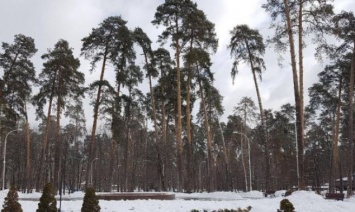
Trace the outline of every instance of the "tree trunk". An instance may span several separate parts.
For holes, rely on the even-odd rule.
[[[266,174],[266,188],[267,190],[270,189],[270,164],[268,142],[267,136],[267,132],[265,118],[264,112],[261,99],[260,92],[258,86],[255,70],[254,64],[253,63],[252,56],[250,50],[249,45],[247,41],[245,41],[248,51],[250,66],[251,66],[251,70],[253,74],[253,78],[257,95],[261,120],[262,127],[263,131],[263,135],[265,144],[265,154],[266,170],[265,168]],[[250,167],[249,167],[250,169],[252,168]]]
[[[207,112],[205,99],[204,92],[202,87],[201,80],[197,80],[199,81],[200,92],[201,100],[203,108],[204,116],[204,123],[207,136],[207,151],[208,177],[209,181],[208,190],[209,192],[213,191],[214,187],[213,183],[214,183],[213,171],[213,167],[212,146],[212,140],[210,130],[209,121]]]
[[[191,117],[191,82],[192,78],[191,63],[189,63],[188,66],[188,75],[186,89],[186,120],[187,140],[187,161],[190,161],[185,165],[187,165],[186,170],[187,170],[186,187],[187,192],[191,192],[192,191],[194,182],[193,183],[194,176],[193,178],[192,171],[193,163],[189,163],[192,161],[192,138]],[[190,46],[189,48],[191,53],[193,45],[193,37],[190,42]]]
[[[31,188],[30,186],[31,184],[30,176],[31,164],[31,157],[30,153],[31,153],[30,149],[31,145],[30,132],[28,120],[27,109],[27,105],[25,100],[24,104],[25,110],[25,118],[26,124],[25,122],[26,140],[26,180],[25,178],[26,186],[26,192],[29,193]]]
[[[175,43],[176,52],[177,70],[176,68],[177,74],[177,113],[178,111],[177,118],[176,136],[177,142],[177,156],[178,176],[178,183],[177,187],[179,192],[183,191],[182,190],[183,182],[183,170],[182,155],[183,151],[182,136],[182,118],[181,97],[181,84],[180,57],[180,50],[179,41],[180,40],[176,39],[176,45]]]
[[[302,120],[302,114],[299,89],[298,78],[296,63],[295,47],[294,42],[290,15],[289,6],[289,2],[288,0],[284,0],[285,10],[285,14],[287,21],[287,29],[289,40],[290,48],[291,64],[293,76],[294,90],[295,101],[296,111],[296,119],[297,131],[298,157],[298,161],[299,159],[298,166],[299,170],[298,189],[299,189],[303,190],[305,186],[304,181],[304,170],[303,151],[304,139],[303,135]]]
[[[339,168],[341,168],[337,165],[340,163],[339,158],[338,146],[339,136],[340,118],[341,100],[341,99],[342,79],[340,78],[339,88],[338,95],[337,107],[336,112],[336,117],[335,124],[333,132],[333,149],[332,172],[332,177],[333,181],[332,183],[333,185],[335,178],[336,180],[336,173]],[[330,186],[333,187],[330,192],[334,193],[334,186]],[[341,175],[340,171],[339,174]]]
[[[53,100],[53,91],[51,96],[50,96],[46,123],[42,149],[40,158],[38,171],[36,179],[36,191],[39,191],[40,187],[40,184],[43,176],[42,175],[43,167],[46,167],[48,158],[49,157],[47,147],[48,149],[48,135],[49,127],[51,120],[51,113]],[[52,90],[52,92],[54,89],[55,83],[56,81],[55,80],[57,73],[58,72],[56,72],[53,79]],[[47,180],[42,179],[45,181]]]
[[[229,157],[227,151],[228,151],[226,145],[224,137],[223,130],[217,115],[216,116],[216,121],[218,124],[218,125],[221,135],[223,150],[224,161],[226,165],[226,170],[227,188],[225,189],[233,191],[233,189],[231,183],[231,174],[229,164]]]
[[[54,184],[53,182],[54,187],[54,191],[57,191],[58,188],[60,188],[60,177],[61,150],[61,146],[60,127],[60,123],[61,115],[60,117],[61,112],[62,102],[62,89],[63,83],[62,74],[62,70],[59,70],[59,80],[58,91],[57,103],[56,126],[55,137],[56,141],[55,146],[55,156],[54,179]]]
[[[92,130],[91,137],[89,147],[89,154],[88,156],[86,170],[90,170],[90,164],[94,154],[96,130],[97,126],[98,112],[100,103],[101,95],[101,90],[102,86],[101,83],[99,85],[96,100],[94,107],[94,114],[93,119],[94,117]],[[100,82],[103,81],[106,63],[108,51],[108,47],[106,46],[105,52],[103,56],[102,69],[101,68]],[[85,187],[88,187],[89,175],[89,171],[87,171],[86,174],[86,178]]]
[[[353,52],[351,68],[350,72],[349,97],[349,144],[350,152],[348,161],[349,161],[348,181],[347,196],[348,197],[352,196],[353,194],[353,187],[352,189],[353,181],[353,162],[354,158],[353,154],[354,150],[353,126],[353,105],[354,87],[354,83],[355,63],[355,39],[353,42],[354,47],[353,48]]]

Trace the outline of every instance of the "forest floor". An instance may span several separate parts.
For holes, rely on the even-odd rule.
[[[99,202],[102,212],[128,212],[132,211],[141,212],[189,212],[194,209],[202,211],[205,210],[209,211],[221,209],[229,209],[246,208],[251,205],[251,212],[276,212],[280,205],[280,201],[285,198],[281,195],[286,191],[277,191],[274,197],[264,197],[261,191],[252,191],[250,192],[242,192],[238,193],[232,192],[194,193],[190,194],[179,193],[175,193],[175,200],[130,200],[108,201],[100,200]],[[297,191],[287,197],[294,206],[296,212],[351,212],[355,211],[355,197],[348,199],[344,199],[344,201],[328,200],[322,196],[310,191]],[[61,212],[79,212],[83,203],[82,199],[85,193],[81,192],[76,192],[69,195],[65,195],[61,204]],[[38,206],[38,201],[33,201],[40,198],[40,193],[23,194],[19,192],[20,202],[24,212],[35,212]],[[0,191],[0,197],[3,201],[7,194],[8,190]],[[59,209],[59,201],[56,203]]]

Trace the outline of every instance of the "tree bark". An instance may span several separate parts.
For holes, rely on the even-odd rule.
[[[60,186],[60,181],[61,175],[60,175],[61,153],[61,144],[60,129],[60,125],[62,101],[62,89],[63,85],[62,70],[59,70],[59,74],[58,76],[59,78],[58,89],[57,106],[56,121],[55,140],[56,138],[55,147],[55,154],[54,181],[53,179],[54,183],[53,182],[54,187],[54,191],[57,191]]]
[[[304,181],[304,170],[303,151],[304,139],[303,135],[302,120],[302,112],[300,102],[300,95],[299,90],[298,77],[296,63],[295,47],[294,42],[290,15],[289,6],[289,2],[288,0],[284,0],[285,10],[285,14],[287,22],[287,31],[289,39],[290,48],[291,64],[293,76],[294,91],[296,111],[296,117],[297,133],[298,155],[299,164],[298,162],[299,171],[298,188],[298,189],[303,190],[305,186]]]
[[[336,113],[336,117],[335,124],[333,132],[333,148],[332,173],[332,177],[333,181],[332,183],[333,185],[335,178],[336,180],[336,173],[339,168],[341,168],[337,165],[340,163],[339,158],[338,146],[339,136],[340,118],[341,100],[342,81],[341,77],[340,80],[338,93],[338,97]],[[334,186],[331,186],[331,188],[332,188],[330,192],[334,193]],[[339,174],[341,175],[340,171]]]
[[[353,190],[352,186],[353,182],[353,165],[354,155],[353,157],[354,152],[354,148],[353,127],[353,106],[354,90],[355,60],[355,39],[353,42],[354,47],[353,48],[353,52],[351,68],[350,72],[349,95],[349,144],[350,152],[348,162],[349,160],[348,180],[347,197],[349,197],[353,195]]]
[[[177,156],[178,176],[178,183],[177,187],[179,192],[183,191],[182,190],[183,182],[183,169],[182,156],[183,150],[182,137],[182,118],[181,97],[181,81],[180,60],[180,50],[179,39],[176,39],[175,43],[176,53],[176,57],[177,67],[176,71],[177,75],[177,113],[178,111],[177,118],[176,138],[177,140]],[[177,26],[177,31],[179,31],[178,29],[178,25],[176,22]]]
[[[99,105],[100,105],[101,93],[102,84],[100,83],[98,89],[96,100],[94,108],[93,124],[90,142],[89,147],[89,153],[87,161],[86,170],[90,170],[91,160],[93,159],[95,143],[96,137],[95,139],[96,133],[97,124]],[[100,77],[100,81],[101,83],[103,81],[107,57],[108,51],[108,47],[106,46],[105,52],[103,58],[102,67]],[[85,187],[88,187],[89,175],[90,174],[89,171],[86,171],[86,176]]]
[[[49,127],[51,120],[51,114],[53,99],[53,91],[50,96],[46,122],[45,131],[43,139],[43,144],[40,158],[37,175],[36,180],[36,191],[39,191],[40,187],[40,184],[43,176],[42,175],[43,167],[46,167],[48,158],[48,135]],[[56,72],[53,78],[52,91],[54,90],[54,86],[55,86],[57,72]]]
[[[210,130],[209,121],[206,107],[206,103],[204,93],[201,82],[201,80],[199,80],[200,93],[202,105],[203,106],[204,118],[204,123],[207,136],[207,153],[208,175],[209,183],[208,190],[209,192],[213,191],[214,187],[213,182],[214,184],[213,170],[213,166],[212,147],[212,140]]]
[[[267,136],[267,132],[265,118],[264,112],[261,99],[260,92],[258,86],[257,79],[251,53],[250,50],[249,45],[247,41],[245,41],[247,47],[251,69],[253,76],[253,78],[257,95],[261,120],[262,127],[263,131],[263,135],[265,144],[265,150],[266,174],[266,188],[267,190],[270,189],[270,165],[268,142]],[[250,169],[252,168],[250,167],[249,167]]]

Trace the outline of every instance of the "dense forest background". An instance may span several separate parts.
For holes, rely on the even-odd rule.
[[[355,19],[353,11],[334,12],[332,1],[301,0],[267,0],[261,6],[270,17],[270,36],[264,37],[258,30],[244,24],[239,24],[230,29],[228,48],[230,58],[224,62],[233,64],[231,70],[216,70],[212,68],[213,58],[219,46],[215,26],[197,4],[189,0],[166,0],[157,7],[153,17],[149,17],[159,33],[158,37],[150,38],[140,26],[129,27],[124,17],[115,15],[107,17],[91,30],[81,41],[80,55],[76,55],[68,40],[60,39],[41,56],[43,67],[35,67],[32,61],[37,53],[35,38],[22,34],[15,34],[12,42],[3,42],[0,51],[0,70],[2,74],[0,82],[0,149],[3,149],[2,177],[3,187],[13,183],[25,192],[33,188],[40,190],[46,182],[52,182],[59,191],[67,189],[74,191],[89,186],[95,187],[97,191],[170,190],[191,192],[195,191],[288,189],[294,188],[305,189],[307,185],[317,189],[329,182],[329,190],[335,191],[335,179],[346,177],[351,181],[354,170],[354,124],[353,113],[355,52]],[[292,73],[292,80],[290,96],[294,96],[294,101],[281,106],[279,110],[264,108],[262,73],[270,71],[263,58],[271,51],[275,60],[280,59],[281,68]],[[256,94],[256,99],[246,96],[236,103],[232,113],[225,114],[223,97],[215,83],[215,72],[223,72],[227,79],[237,80],[240,70],[247,70]],[[308,89],[304,89],[305,73],[311,67],[303,54],[311,48],[315,49],[317,62],[318,80]],[[91,63],[88,71],[80,67],[83,60]],[[86,121],[84,110],[92,110],[90,122]],[[352,195],[352,187],[344,185],[338,189],[347,188],[348,195]],[[29,113],[35,113],[36,121],[29,119]],[[243,87],[236,92],[243,93]]]

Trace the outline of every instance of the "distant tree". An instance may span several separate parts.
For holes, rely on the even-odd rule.
[[[266,187],[269,188],[270,178],[269,180],[270,172],[269,162],[268,155],[268,145],[265,120],[260,93],[257,81],[257,74],[261,78],[261,74],[265,67],[264,61],[262,57],[265,52],[265,46],[263,40],[263,38],[257,30],[251,29],[246,25],[237,25],[230,33],[232,37],[230,43],[228,47],[231,51],[230,50],[231,55],[234,59],[233,67],[231,73],[233,80],[238,72],[238,67],[241,61],[242,62],[249,64],[251,68],[252,73],[258,100],[260,114],[261,124],[264,130],[265,153],[266,171]]]
[[[5,197],[5,202],[4,200],[3,209],[2,208],[1,212],[21,212],[23,211],[21,207],[21,205],[18,201],[18,195],[17,191],[15,187],[11,186],[11,187],[7,195],[7,197]]]
[[[197,79],[201,101],[202,107],[204,124],[207,140],[207,160],[208,172],[209,184],[208,191],[213,191],[215,178],[213,175],[214,171],[213,165],[214,163],[213,151],[213,147],[211,129],[206,100],[206,96],[209,88],[212,84],[214,79],[213,74],[210,70],[211,63],[210,58],[208,53],[202,49],[196,48],[197,49],[192,49],[189,53],[185,55],[185,59],[188,64],[191,64],[191,68],[194,74],[194,75]]]
[[[26,141],[26,184],[28,190],[29,188],[30,181],[29,181],[31,164],[30,149],[31,144],[27,108],[27,101],[30,97],[32,91],[32,87],[31,83],[35,83],[37,81],[35,75],[35,69],[33,64],[29,59],[38,51],[35,47],[34,39],[21,34],[15,35],[14,44],[3,43],[2,46],[4,53],[0,55],[0,66],[4,71],[3,82],[4,86],[2,89],[2,94],[0,94],[0,98],[4,98],[5,102],[1,101],[2,105],[6,102],[7,106],[3,105],[0,110],[0,115],[4,112],[3,110],[10,112],[15,112],[17,116],[23,117],[25,121]],[[5,123],[11,121],[15,121],[17,120],[12,120],[8,117]]]
[[[349,124],[348,128],[350,129],[348,133],[349,145],[349,151],[348,155],[349,155],[348,185],[352,185],[351,182],[355,179],[352,179],[353,173],[353,162],[354,142],[353,121],[353,103],[354,87],[355,65],[355,15],[351,12],[346,12],[344,11],[339,14],[335,15],[333,19],[334,27],[334,34],[343,41],[342,45],[340,46],[342,51],[349,51],[350,49],[350,54],[352,54],[352,59],[350,72],[349,87],[349,107],[348,105],[349,113]],[[353,194],[352,186],[348,186],[347,193],[348,198]]]
[[[218,45],[218,40],[216,37],[215,29],[215,25],[208,20],[205,14],[202,10],[197,9],[197,5],[193,7],[190,7],[187,11],[186,19],[182,27],[183,35],[184,35],[182,44],[183,50],[187,55],[195,48],[200,48],[210,52],[211,53],[215,53],[217,49]],[[192,64],[188,63],[185,65],[187,73],[186,92],[186,120],[187,142],[187,161],[191,161],[193,152],[192,148],[193,144],[191,121],[192,119],[191,112],[193,109],[193,99],[195,99],[192,95],[193,80],[196,80],[192,72]],[[186,163],[187,177],[193,179],[193,164],[189,163]],[[189,191],[193,190],[193,180],[188,180],[185,187]]]
[[[154,16],[153,25],[162,25],[166,28],[159,37],[159,42],[164,42],[171,37],[171,45],[175,51],[176,62],[177,96],[176,94],[177,101],[176,105],[177,109],[177,124],[176,129],[177,151],[178,186],[177,187],[180,192],[183,188],[183,167],[182,158],[183,154],[182,131],[182,111],[181,88],[181,66],[180,62],[181,58],[181,53],[183,49],[183,32],[182,27],[186,21],[188,12],[192,8],[196,8],[196,4],[195,4],[190,0],[183,1],[179,0],[166,0],[163,4],[159,5]]]
[[[61,149],[60,132],[61,127],[60,125],[61,115],[64,108],[72,103],[77,101],[83,94],[84,89],[83,85],[85,81],[84,74],[78,70],[80,64],[79,60],[73,56],[73,49],[69,47],[69,43],[64,40],[59,40],[55,45],[54,49],[50,50],[41,57],[47,61],[44,64],[44,68],[39,77],[40,81],[39,83],[41,87],[39,93],[34,97],[34,101],[38,106],[37,111],[38,115],[43,115],[42,108],[49,98],[49,103],[47,119],[47,125],[50,121],[53,99],[56,98],[56,130],[55,159],[54,186],[58,185],[59,179],[59,169]],[[46,127],[44,139],[43,143],[44,151],[46,150],[48,143],[48,128]]]
[[[275,29],[275,34],[269,41],[275,45],[275,50],[284,53],[289,46],[292,73],[293,77],[295,103],[296,109],[297,136],[299,160],[299,176],[298,185],[299,189],[304,189],[305,185],[304,180],[304,161],[303,157],[304,141],[304,119],[303,74],[304,70],[303,59],[303,51],[305,46],[304,35],[315,34],[315,41],[320,42],[324,41],[324,33],[331,17],[333,13],[333,6],[326,0],[322,1],[314,0],[267,0],[267,2],[261,6],[268,12],[269,12],[272,19],[271,27]],[[298,38],[298,69],[297,71],[296,48],[295,38]]]
[[[235,115],[242,117],[243,121],[243,126],[242,124],[241,129],[236,129],[234,130],[239,131],[246,135],[248,134],[247,129],[248,129],[248,125],[254,120],[255,120],[257,115],[256,112],[257,107],[255,105],[254,101],[249,97],[243,97],[236,107],[235,106],[234,111]],[[245,137],[241,135],[237,135],[235,136],[240,136],[241,140],[241,152],[242,162],[244,174],[246,190],[247,191],[248,186],[247,181],[248,181],[245,163],[244,161],[247,160],[245,154],[246,150],[244,143]],[[249,169],[251,168],[250,166]]]
[[[81,210],[81,212],[99,212],[101,208],[100,208],[98,199],[95,193],[95,189],[91,187],[89,187],[85,189],[85,194],[82,207]]]
[[[141,28],[136,28],[134,31],[135,41],[139,44],[143,51],[144,59],[145,63],[144,68],[146,71],[146,77],[148,77],[150,93],[151,105],[153,115],[154,133],[155,143],[157,144],[158,162],[160,177],[163,191],[164,190],[166,190],[165,185],[165,177],[163,171],[164,161],[163,163],[161,148],[162,146],[160,138],[159,140],[158,127],[157,119],[156,104],[156,98],[152,84],[152,79],[158,77],[159,73],[155,66],[154,53],[152,49],[151,48],[151,41],[147,35],[145,34]]]
[[[38,203],[38,209],[35,211],[38,212],[57,212],[56,200],[54,196],[54,192],[55,193],[53,185],[51,183],[47,183],[44,188],[43,191],[42,195],[40,199],[40,203]]]
[[[90,170],[90,162],[93,158],[94,151],[95,137],[99,112],[99,107],[101,103],[102,87],[108,82],[104,80],[104,74],[108,63],[115,65],[116,70],[116,79],[121,78],[123,75],[118,73],[127,67],[126,61],[131,61],[134,56],[132,53],[133,43],[130,32],[126,25],[127,21],[123,20],[120,16],[111,16],[106,19],[100,24],[98,28],[94,28],[90,34],[90,35],[82,39],[83,43],[81,54],[85,56],[86,59],[91,59],[91,72],[95,69],[97,63],[102,60],[100,79],[91,85],[97,87],[97,95],[94,101],[94,117],[91,135],[87,165],[87,170]],[[87,171],[86,176],[86,187],[89,180],[89,174]],[[120,89],[119,85],[118,83],[117,98],[118,98]]]
[[[171,160],[167,159],[169,152],[167,152],[167,144],[169,131],[168,122],[169,118],[168,109],[168,99],[170,98],[176,100],[175,96],[175,92],[168,88],[174,87],[174,84],[169,83],[172,79],[168,76],[173,72],[173,67],[172,69],[173,62],[171,59],[169,51],[163,48],[159,48],[154,51],[154,57],[156,68],[160,73],[160,77],[157,84],[154,88],[155,92],[154,93],[156,97],[157,113],[161,114],[157,116],[160,122],[161,130],[160,145],[161,143],[161,159],[164,167],[169,167]],[[162,184],[164,190],[164,183],[162,182]]]

